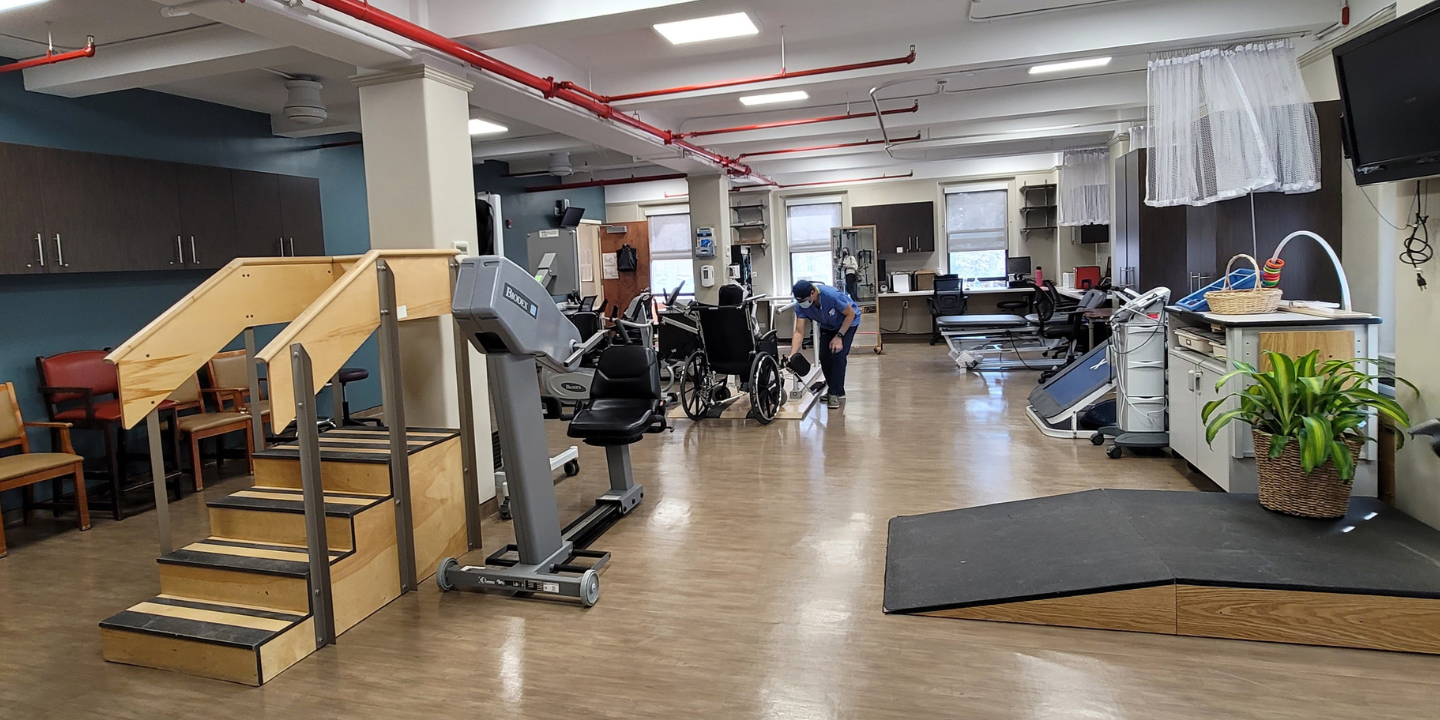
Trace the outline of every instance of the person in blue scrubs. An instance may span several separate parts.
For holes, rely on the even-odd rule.
[[[849,352],[856,333],[861,323],[859,305],[844,291],[825,285],[800,279],[792,288],[796,301],[796,322],[791,344],[792,352],[798,352],[802,345],[805,319],[819,323],[820,333],[819,362],[828,387],[827,406],[833,409],[841,408],[845,399],[845,379]]]

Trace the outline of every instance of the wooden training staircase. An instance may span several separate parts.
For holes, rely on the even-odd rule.
[[[211,536],[159,557],[160,593],[101,622],[102,654],[107,661],[171,670],[252,685],[262,684],[318,649],[298,446],[291,442],[255,454],[255,486],[208,502]],[[449,251],[373,251],[359,258],[319,259],[312,263],[325,275],[294,289],[299,263],[239,260],[220,272],[111,355],[119,370],[127,424],[133,426],[241,329],[260,323],[293,322],[257,356],[262,362],[285,357],[290,342],[303,342],[314,351],[317,385],[335,372],[379,323],[374,278],[377,259],[384,258],[395,274],[398,303],[408,304],[409,318],[434,317],[448,311]],[[320,435],[320,463],[335,632],[341,634],[401,594],[399,549],[388,429],[345,427]],[[461,438],[456,430],[410,427],[406,435],[413,547],[420,579],[431,574],[442,557],[464,554],[467,543]],[[283,426],[295,415],[288,364],[279,360],[268,366],[274,426]],[[204,323],[207,315],[218,328],[186,334]],[[260,314],[244,304],[279,306]],[[268,292],[271,300],[253,299]]]

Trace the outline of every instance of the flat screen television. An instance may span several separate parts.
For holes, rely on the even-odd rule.
[[[1432,3],[1424,9],[1402,16],[1336,47],[1333,54],[1343,108],[1343,139],[1347,156],[1351,158],[1357,184],[1364,185],[1440,174],[1440,3]]]
[[[585,212],[583,208],[575,207],[571,206],[566,209],[560,223],[562,228],[573,228],[578,226]]]

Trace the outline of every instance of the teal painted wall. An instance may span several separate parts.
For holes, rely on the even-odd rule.
[[[138,89],[73,100],[24,91],[21,73],[0,75],[0,141],[189,163],[307,176],[320,178],[326,251],[331,254],[358,254],[370,249],[362,147],[319,149],[315,146],[356,137],[344,136],[299,140],[271,136],[268,115]],[[143,273],[103,273],[62,276],[0,277],[0,381],[14,381],[23,412],[28,419],[45,420],[33,358],[69,350],[109,347],[119,344],[204,280],[206,271]],[[363,408],[379,404],[379,382],[373,378],[351,387],[352,407]],[[357,355],[356,364],[373,369],[377,367],[373,338]],[[82,452],[94,453],[93,433],[76,433]],[[18,491],[0,496],[0,507],[8,509],[18,505]],[[42,432],[31,436],[43,448],[49,440]],[[276,329],[260,333],[262,342],[272,337]]]
[[[524,267],[528,264],[527,237],[531,232],[559,227],[559,219],[554,215],[555,202],[567,198],[572,206],[584,208],[584,218],[604,221],[605,213],[604,189],[600,187],[526,193],[524,188],[557,184],[558,179],[552,176],[521,178],[505,178],[509,164],[497,161],[486,161],[475,166],[475,191],[501,194],[502,216],[511,223],[504,231],[505,253],[507,258]]]

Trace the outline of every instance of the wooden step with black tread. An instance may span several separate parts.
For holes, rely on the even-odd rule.
[[[172,552],[157,559],[160,564],[238,571],[287,577],[306,578],[309,572],[308,552],[305,547],[214,538],[210,538]],[[329,554],[332,565],[353,552],[332,549]]]
[[[303,492],[292,488],[278,488],[258,486],[207,502],[209,508],[248,510],[271,512],[305,514]],[[325,492],[324,512],[327,517],[351,517],[387,500],[388,496],[348,493]]]
[[[174,670],[251,685],[259,685],[314,651],[315,641],[311,615],[281,612],[244,606],[207,602],[162,595],[136,605],[101,622],[103,654],[107,661]]]
[[[329,462],[372,463],[385,464],[389,462],[389,430],[382,428],[346,427],[322,433],[319,437],[320,454],[322,463]],[[409,428],[406,435],[407,454],[414,455],[439,445],[459,435],[457,430],[440,428]],[[299,444],[292,442],[279,444],[253,455],[260,460],[294,460],[299,458]]]

